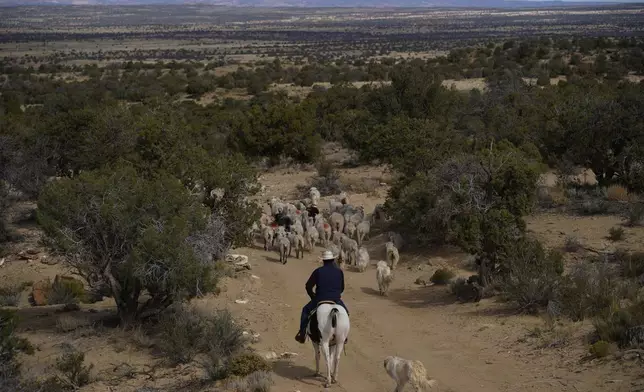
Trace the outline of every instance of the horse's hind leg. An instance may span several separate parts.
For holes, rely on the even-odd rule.
[[[327,373],[325,385],[326,388],[330,387],[331,383],[331,368],[332,364],[331,362],[332,360],[330,355],[329,342],[325,342],[321,344],[322,353],[324,354],[326,362],[327,368]]]
[[[337,383],[338,372],[339,366],[339,361],[341,354],[343,350],[344,342],[340,342],[342,343],[337,343],[332,354],[333,360],[333,364],[332,383]]]
[[[314,375],[315,377],[320,376],[321,376],[320,369],[320,346],[316,344],[314,344],[315,357],[316,365],[316,370]]]

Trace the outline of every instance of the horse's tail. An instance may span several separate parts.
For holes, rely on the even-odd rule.
[[[331,319],[331,324],[333,328],[336,328],[337,324],[337,316],[338,310],[337,308],[333,308],[330,313]]]

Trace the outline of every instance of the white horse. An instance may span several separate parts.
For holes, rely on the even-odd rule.
[[[321,302],[317,308],[316,315],[320,337],[318,342],[315,341],[309,328],[309,335],[314,346],[316,363],[316,376],[320,376],[320,348],[324,354],[327,366],[327,373],[325,387],[330,387],[331,383],[336,383],[337,379],[339,360],[349,333],[350,327],[349,317],[345,309],[340,305],[333,303],[327,303]]]

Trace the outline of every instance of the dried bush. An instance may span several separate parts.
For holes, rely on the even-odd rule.
[[[607,188],[606,193],[606,199],[610,201],[629,201],[629,195],[628,190],[624,187],[620,185],[612,185]]]
[[[187,363],[193,360],[196,355],[203,349],[203,336],[206,325],[205,321],[201,315],[193,309],[188,309],[184,307],[177,307],[164,312],[160,317],[158,327],[160,332],[159,347],[166,357],[173,363]]]
[[[644,252],[630,252],[619,250],[613,256],[614,261],[618,263],[621,269],[622,275],[627,278],[637,278],[641,277],[644,273]]]
[[[72,349],[57,359],[55,367],[62,374],[57,378],[61,384],[74,389],[77,389],[90,383],[90,373],[93,367],[93,363],[86,367],[84,364],[85,354],[79,351]]]
[[[630,203],[627,208],[625,213],[626,225],[633,227],[634,226],[641,226],[644,222],[644,203],[638,202]]]
[[[538,308],[547,306],[550,300],[554,300],[560,277],[563,271],[563,258],[561,254],[553,251],[547,252],[541,243],[535,240],[524,238],[507,247],[507,254],[505,255],[498,287],[506,299],[518,304],[521,309],[530,313],[536,313]]]
[[[256,371],[241,379],[237,379],[227,382],[226,389],[235,392],[270,392],[271,388],[274,384],[272,377],[272,373],[268,371]]]
[[[243,377],[258,371],[270,371],[272,367],[264,358],[257,354],[252,352],[247,353],[243,353],[232,358],[229,364],[229,371],[231,375]]]
[[[25,283],[18,285],[14,285],[6,287],[0,287],[0,306],[18,306],[22,293],[25,287],[29,285],[29,283]]]
[[[619,347],[623,348],[628,347],[641,347],[644,343],[644,335],[642,332],[642,325],[644,325],[644,302],[638,301],[630,306],[619,309],[613,308],[608,311],[594,320],[594,324],[598,338],[605,341],[617,343]]]
[[[564,249],[566,252],[575,253],[582,249],[582,245],[580,239],[574,236],[567,236],[565,239],[564,245]]]
[[[159,348],[173,363],[187,363],[202,353],[206,358],[200,362],[212,380],[224,378],[229,374],[228,367],[230,358],[239,353],[246,347],[247,342],[242,333],[242,328],[235,323],[230,313],[226,310],[217,311],[211,315],[206,316],[194,309],[183,306],[177,306],[169,309],[161,315],[159,325],[160,333]]]
[[[619,295],[618,291],[619,287],[617,276],[614,268],[605,263],[581,263],[573,266],[570,272],[561,281],[556,300],[559,305],[561,312],[575,321],[582,320],[589,317],[593,317],[598,315],[615,305],[619,299]]]
[[[450,283],[451,279],[453,279],[455,275],[454,272],[448,269],[444,268],[439,268],[441,269],[436,270],[430,279],[431,282],[437,285],[446,285]]]
[[[613,227],[609,229],[609,232],[608,239],[615,242],[623,240],[624,236],[624,229],[620,227]]]

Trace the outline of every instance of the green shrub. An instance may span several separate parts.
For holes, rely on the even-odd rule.
[[[247,341],[244,337],[242,328],[235,323],[229,311],[225,310],[216,311],[211,315],[204,315],[196,310],[182,306],[178,306],[167,310],[160,318],[159,323],[160,334],[159,349],[174,363],[188,363],[199,354],[203,354],[205,358],[201,363],[211,379],[215,380],[225,378],[229,373],[228,367],[230,359],[242,351],[246,347]]]
[[[618,346],[623,348],[631,346],[639,346],[644,344],[644,337],[641,330],[641,326],[644,325],[644,301],[639,301],[626,308],[620,309],[611,309],[595,319],[594,322],[596,333],[600,340],[617,343]]]
[[[594,317],[607,311],[616,304],[619,298],[619,283],[616,275],[614,271],[609,265],[602,263],[582,263],[574,266],[568,275],[562,278],[558,291],[556,300],[559,304],[562,313],[563,313],[575,321],[582,320],[588,317]]]
[[[598,358],[603,358],[608,356],[611,352],[611,344],[608,342],[601,340],[589,346],[589,353],[595,357]]]
[[[203,349],[203,337],[206,324],[204,318],[197,312],[193,309],[186,309],[182,306],[177,308],[168,310],[161,315],[158,326],[160,331],[159,348],[172,363],[187,363],[193,360],[196,355]]]
[[[608,239],[612,241],[619,241],[623,240],[624,236],[624,229],[620,227],[612,227],[609,231]]]
[[[626,210],[626,214],[625,216],[627,225],[632,227],[633,226],[637,226],[641,225],[644,221],[644,203],[639,202],[635,203],[630,203]]]
[[[615,261],[620,265],[622,274],[624,277],[631,278],[638,278],[644,274],[644,252],[633,252],[619,251],[614,254]]]
[[[235,376],[244,377],[258,371],[271,371],[271,365],[263,358],[255,353],[243,353],[232,358],[228,366],[230,374]]]
[[[50,245],[67,256],[66,260],[88,281],[95,284],[94,288],[115,299],[122,325],[129,325],[141,316],[158,313],[177,299],[189,297],[213,288],[210,260],[200,258],[190,242],[186,241],[190,236],[207,230],[210,216],[207,209],[196,196],[191,196],[180,181],[170,175],[156,175],[146,179],[127,163],[97,171],[84,172],[72,179],[64,179],[50,183],[41,193],[38,203],[38,219],[46,234]],[[77,288],[65,287],[59,300],[69,300],[68,294]],[[143,291],[152,297],[146,302],[138,301]]]
[[[555,299],[556,291],[558,287],[562,270],[562,261],[561,254],[553,251],[547,252],[540,241],[524,238],[507,247],[500,273],[500,279],[497,286],[507,300],[517,303],[521,309],[530,313],[536,313],[539,308],[547,306],[550,301]]]
[[[437,285],[445,285],[449,284],[450,280],[455,276],[454,272],[448,269],[442,268],[437,270],[436,270],[430,279],[431,282]]]
[[[72,350],[64,354],[57,359],[55,367],[62,375],[58,378],[62,385],[66,385],[74,389],[77,389],[90,383],[90,373],[93,367],[93,363],[86,367],[84,364],[85,354],[76,350]]]
[[[320,192],[321,196],[326,196],[339,194],[342,190],[342,185],[340,181],[340,175],[330,162],[323,160],[317,163],[317,173],[313,178],[310,186],[316,187]],[[310,187],[306,187],[306,197],[308,197],[308,191]]]
[[[20,374],[20,365],[15,358],[20,351],[31,356],[34,352],[34,348],[26,339],[16,336],[17,317],[14,311],[0,309],[0,385],[5,385],[17,388],[20,384],[19,376]],[[16,390],[10,388],[6,390]]]
[[[80,301],[85,301],[86,297],[85,289],[82,282],[75,279],[71,279],[64,277],[56,276],[47,295],[47,304],[51,305],[58,304],[74,304]]]

